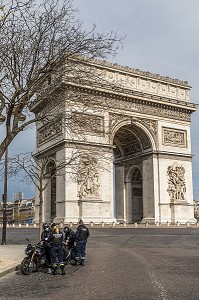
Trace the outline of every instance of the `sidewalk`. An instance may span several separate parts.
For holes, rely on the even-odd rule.
[[[9,273],[15,270],[16,267],[19,266],[22,260],[25,256],[25,252],[24,251],[26,247],[26,245],[19,245],[10,244],[6,245],[0,245],[0,277],[2,277],[8,273]]]

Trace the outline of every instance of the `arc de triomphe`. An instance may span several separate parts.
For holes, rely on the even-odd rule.
[[[72,61],[78,68],[79,80],[74,76],[62,70],[62,76],[55,80],[51,79],[50,84],[54,89],[49,94],[48,101],[36,101],[32,109],[37,116],[42,111],[55,111],[59,103],[59,108],[65,115],[64,122],[38,122],[37,127],[37,158],[51,156],[54,165],[61,159],[71,156],[77,150],[81,151],[76,168],[68,165],[63,176],[54,176],[44,193],[44,221],[50,221],[67,223],[74,222],[81,218],[86,222],[109,222],[118,221],[131,223],[138,221],[153,223],[158,221],[162,223],[169,222],[173,223],[180,222],[194,221],[192,175],[191,137],[190,132],[191,113],[197,110],[197,106],[190,102],[189,95],[190,86],[186,82],[105,62],[97,61],[80,62]],[[36,222],[38,219],[38,195],[36,195]],[[76,175],[75,179],[70,179],[70,173],[75,171]],[[54,170],[51,164],[48,170]],[[60,101],[49,100],[56,98]]]

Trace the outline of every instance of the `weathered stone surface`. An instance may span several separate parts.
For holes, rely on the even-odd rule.
[[[115,221],[130,222],[179,222],[193,221],[192,163],[191,156],[190,116],[197,108],[189,99],[189,93],[190,87],[187,83],[142,71],[96,61],[90,65],[87,61],[87,67],[90,73],[95,75],[95,82],[88,75],[87,83],[84,78],[77,83],[67,74],[63,78],[66,90],[63,94],[62,111],[66,111],[67,119],[64,124],[59,120],[56,124],[38,125],[38,152],[44,155],[51,153],[58,160],[68,157],[78,149],[82,151],[76,169],[76,176],[72,181],[68,171],[74,172],[74,167],[67,166],[67,172],[64,176],[56,178],[56,217],[52,220],[50,203],[51,195],[51,189],[50,185],[44,192],[45,196],[44,209],[44,220],[67,223],[76,221],[80,218],[87,222],[111,222]],[[54,110],[57,104],[47,103],[45,109]],[[36,207],[36,221],[38,218],[38,207]],[[34,110],[38,113],[38,108]],[[179,170],[183,171],[183,176]]]

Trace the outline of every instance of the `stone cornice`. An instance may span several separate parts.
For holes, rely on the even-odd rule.
[[[177,79],[170,78],[169,76],[162,76],[159,74],[155,74],[148,71],[143,71],[139,69],[135,69],[128,66],[123,66],[116,63],[111,63],[104,60],[103,61],[95,59],[88,59],[80,55],[78,59],[78,57],[73,59],[75,61],[79,61],[79,63],[84,63],[88,65],[93,65],[94,67],[97,66],[101,68],[115,71],[125,73],[129,73],[129,74],[145,78],[146,79],[148,78],[157,81],[165,83],[169,83],[176,86],[182,86],[188,89],[192,89],[191,88],[187,81],[184,81]]]
[[[104,97],[112,97],[112,98],[135,102],[140,102],[154,106],[168,107],[172,109],[187,111],[189,113],[191,113],[197,110],[198,104],[196,104],[189,102],[177,100],[159,96],[136,91],[131,91],[122,89],[122,91],[112,91],[105,89],[88,86],[77,84],[70,82],[67,83],[65,83],[67,86],[82,92],[89,93],[87,92]]]
[[[124,158],[126,159],[120,158],[116,159],[116,163],[125,161],[126,162],[139,159],[141,160],[143,159],[147,159],[153,157],[153,158],[166,159],[173,159],[183,161],[192,161],[192,156],[191,154],[187,154],[175,152],[157,151],[149,150],[142,153],[136,153],[134,154],[130,157]]]
[[[73,60],[71,70],[76,68],[73,64],[78,64],[79,72],[78,78],[67,72],[67,64],[66,67],[65,73],[60,74],[51,85],[47,87],[43,93],[44,95],[43,100],[36,100],[32,105],[32,111],[36,112],[38,110],[46,103],[45,96],[51,94],[60,92],[67,88],[71,87],[80,91],[117,99],[136,101],[140,100],[144,103],[150,105],[162,106],[166,105],[174,109],[182,109],[189,113],[193,112],[197,110],[198,105],[190,102],[188,93],[191,87],[184,81],[180,81],[177,79],[173,79],[148,72],[132,69],[128,67],[123,67],[116,64],[112,64],[111,63],[79,58]]]
[[[81,147],[81,149],[87,149],[88,147],[90,148],[97,149],[101,148],[108,149],[109,151],[115,148],[116,147],[110,144],[104,144],[92,142],[88,142],[88,143],[82,141],[74,140],[66,140],[64,139],[53,144],[42,150],[36,151],[38,152],[34,155],[37,159],[44,156],[49,155],[54,155],[57,151],[62,149],[67,146],[68,147],[77,148],[78,150],[80,145]],[[39,147],[38,148],[39,150]]]

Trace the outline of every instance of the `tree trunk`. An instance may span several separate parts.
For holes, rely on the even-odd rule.
[[[42,228],[43,218],[43,192],[42,187],[39,191],[39,239],[41,239]]]

